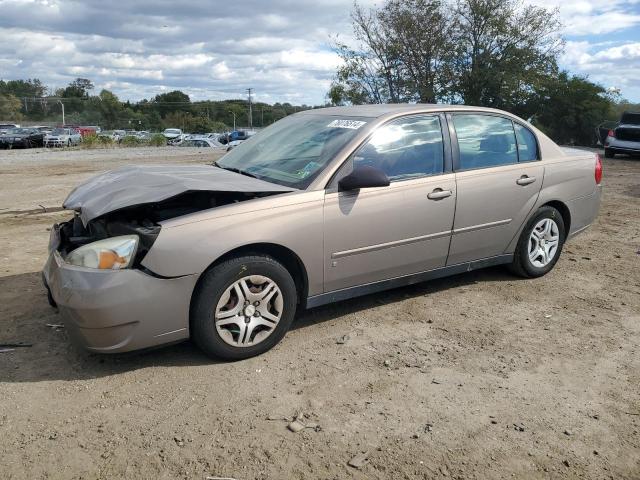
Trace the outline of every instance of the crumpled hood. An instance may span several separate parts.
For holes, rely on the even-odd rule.
[[[266,193],[287,192],[296,190],[211,166],[170,166],[154,165],[152,166],[126,166],[93,177],[76,187],[69,195],[63,203],[64,208],[78,211],[85,226],[90,221],[105,214],[128,207],[149,203],[159,202],[189,191]]]

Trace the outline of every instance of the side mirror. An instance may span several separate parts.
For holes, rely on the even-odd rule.
[[[342,178],[338,183],[339,189],[349,191],[363,188],[380,187],[389,186],[390,181],[387,175],[380,169],[370,166],[359,166],[354,168],[350,174]]]

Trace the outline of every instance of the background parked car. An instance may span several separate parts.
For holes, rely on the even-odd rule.
[[[182,147],[190,147],[211,148],[221,148],[224,146],[214,139],[206,138],[194,138],[192,139],[188,139],[181,142],[179,146]]]
[[[52,132],[44,137],[44,147],[61,146],[70,146],[79,144],[82,140],[80,133],[76,130],[71,128],[55,128]]]
[[[227,146],[226,152],[231,150],[245,141],[246,140],[235,140],[228,142],[226,146]]]
[[[102,137],[110,139],[111,141],[115,143],[119,143],[123,137],[119,131],[115,130],[113,131],[103,131],[97,135],[100,137]]]
[[[0,148],[10,149],[13,148],[23,148],[42,147],[44,135],[38,128],[30,128],[15,128],[0,136]]]
[[[0,135],[1,135],[8,132],[10,130],[17,128],[21,127],[20,126],[19,124],[0,124]]]
[[[614,127],[608,130],[606,138],[604,142],[605,152],[605,157],[612,158],[618,153],[635,154],[640,156],[640,112],[624,112],[621,117],[620,122]]]
[[[163,134],[168,141],[177,139],[183,136],[183,133],[181,129],[173,128],[168,128],[163,131]]]
[[[54,128],[49,126],[35,126],[31,128],[35,128],[39,130],[43,135],[43,136],[49,134],[53,131]]]

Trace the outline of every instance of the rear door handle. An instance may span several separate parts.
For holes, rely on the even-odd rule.
[[[427,195],[428,198],[432,200],[438,200],[446,198],[452,195],[454,193],[450,190],[442,190],[441,188],[437,188]]]
[[[533,177],[530,177],[526,175],[522,175],[516,182],[517,184],[523,186],[531,184],[535,182],[537,178]]]

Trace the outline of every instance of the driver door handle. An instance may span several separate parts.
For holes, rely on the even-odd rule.
[[[533,183],[537,180],[536,179],[535,177],[530,177],[526,175],[522,175],[516,182],[518,185],[525,186]]]
[[[454,193],[450,190],[442,190],[441,188],[437,188],[427,195],[428,199],[434,200],[438,200],[446,198],[452,195]]]

